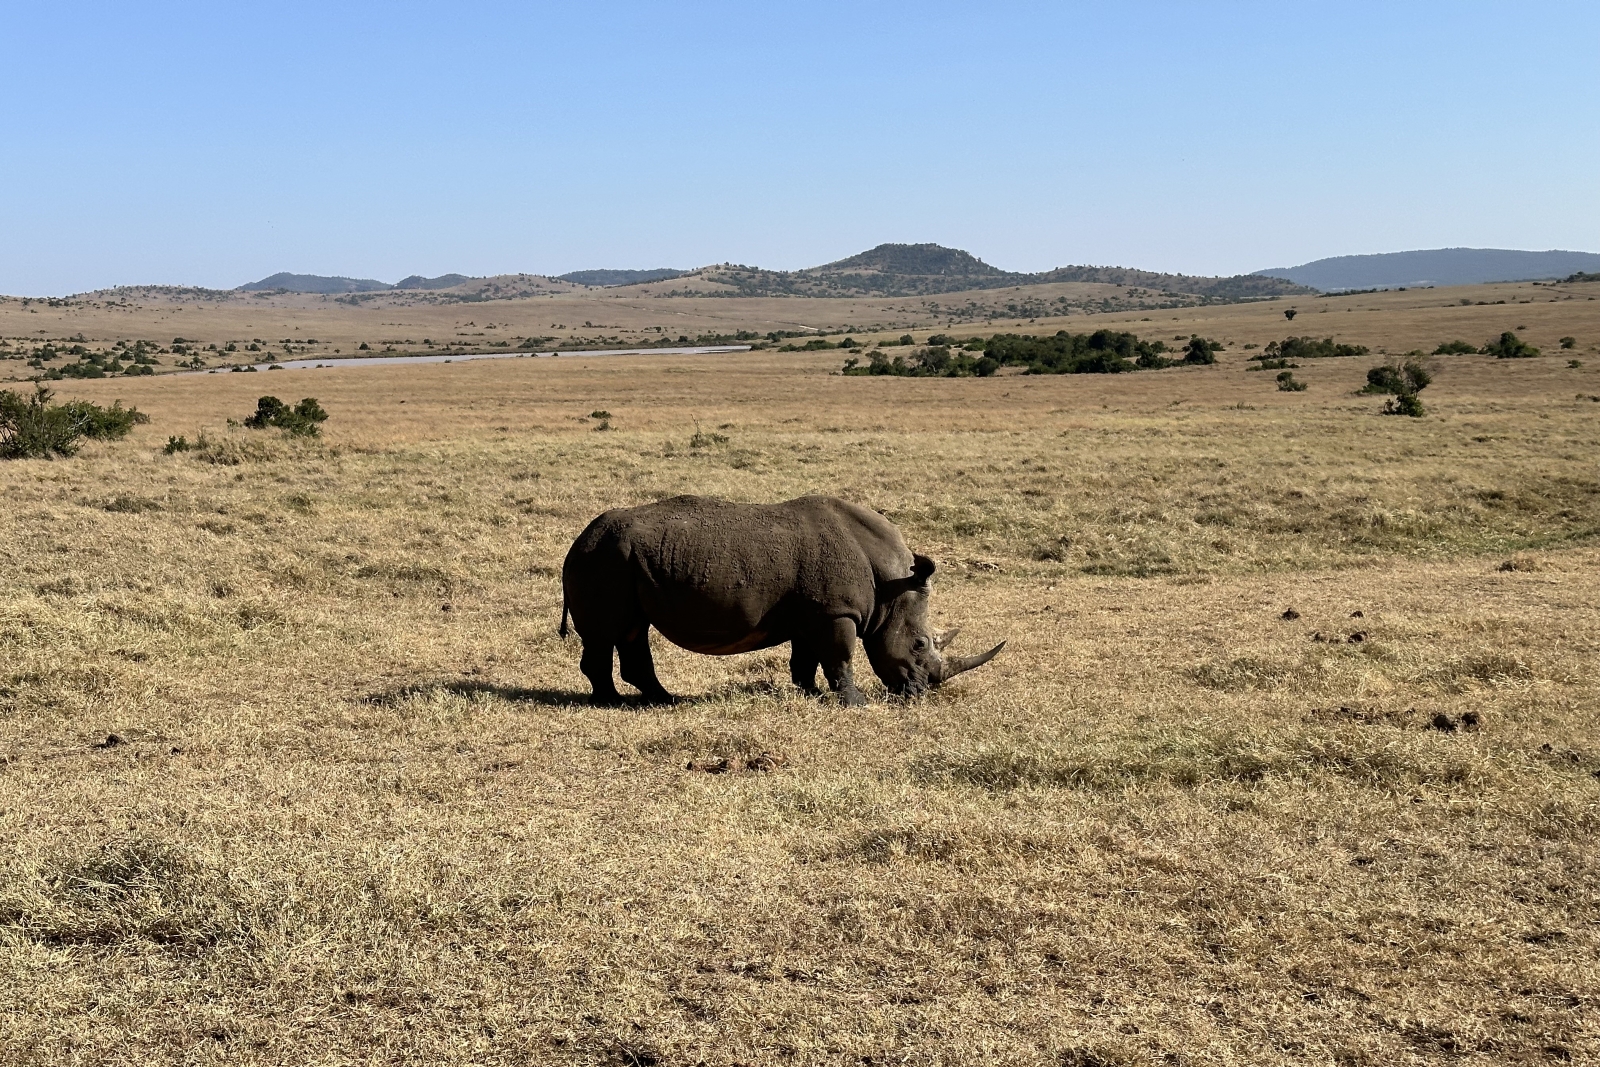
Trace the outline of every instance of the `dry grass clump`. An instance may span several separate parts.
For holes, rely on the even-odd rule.
[[[1112,1064],[1578,1062],[1598,1057],[1599,768],[1595,425],[1542,362],[1455,358],[1430,389],[1429,419],[1381,420],[1350,397],[1367,366],[1306,367],[1313,389],[1281,395],[1225,357],[1220,365],[1116,378],[853,379],[804,356],[564,360],[319,373],[314,393],[336,415],[316,442],[226,428],[256,398],[244,375],[73,384],[93,399],[135,402],[153,423],[71,458],[1,464],[0,807],[0,1047],[7,1062],[920,1063]],[[845,710],[790,686],[785,649],[717,660],[656,646],[674,707],[590,708],[573,643],[556,637],[562,555],[598,511],[687,491],[766,501],[812,491],[839,493],[884,511],[936,560],[934,625],[964,625],[963,650],[1006,638],[1006,654],[926,699]],[[696,422],[729,438],[693,446]],[[200,447],[166,453],[179,430]]]

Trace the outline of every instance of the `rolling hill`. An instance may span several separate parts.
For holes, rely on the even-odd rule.
[[[1458,285],[1554,279],[1585,271],[1600,271],[1600,254],[1560,250],[1540,251],[1464,248],[1437,249],[1326,258],[1294,267],[1273,268],[1257,272],[1257,276],[1281,279],[1324,291]]]
[[[1310,290],[1290,281],[1254,275],[1227,278],[1187,276],[1114,267],[1071,266],[1038,273],[1009,272],[988,264],[966,252],[934,244],[883,244],[860,254],[817,267],[788,272],[727,264],[692,271],[682,277],[709,283],[711,291],[701,295],[840,297],[907,297],[1067,282],[1087,282],[1139,288],[1163,295],[1218,301],[1249,300],[1304,293]]]
[[[620,269],[600,269],[575,271],[558,276],[558,280],[591,287],[609,287],[639,284],[672,279],[686,275],[688,271],[666,268],[640,270]]]

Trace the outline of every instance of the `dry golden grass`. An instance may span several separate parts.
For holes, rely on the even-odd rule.
[[[154,416],[129,439],[64,460],[0,464],[0,1005],[0,1048],[7,1063],[935,1063],[1120,1064],[1591,1062],[1600,1056],[1600,729],[1596,725],[1600,403],[1599,367],[1441,357],[1426,419],[1378,418],[1379,399],[1351,395],[1373,358],[1306,365],[1307,393],[1281,394],[1234,349],[1219,366],[1096,378],[841,379],[834,354],[569,359],[62,383],[63,394],[132,403]],[[657,652],[675,708],[592,709],[573,642],[556,637],[560,561],[570,540],[599,509],[689,491],[760,501],[831,491],[882,509],[938,561],[936,621],[966,627],[965,648],[1007,638],[1006,654],[930,699],[847,711],[791,689],[782,650],[727,659]],[[226,427],[265,393],[317,396],[331,414],[324,441],[304,444]],[[1398,351],[1468,332],[1406,311],[1364,313],[1369,342]],[[1247,308],[1207,310],[1266,339],[1289,332]],[[685,768],[764,754],[778,766],[716,774]],[[203,452],[162,455],[167,436],[202,432]],[[695,422],[729,441],[693,449]]]

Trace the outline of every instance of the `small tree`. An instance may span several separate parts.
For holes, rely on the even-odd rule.
[[[1419,360],[1420,352],[1409,354],[1404,364],[1391,363],[1371,368],[1367,374],[1368,384],[1361,392],[1368,393],[1384,393],[1402,395],[1418,393],[1432,381],[1432,376]]]

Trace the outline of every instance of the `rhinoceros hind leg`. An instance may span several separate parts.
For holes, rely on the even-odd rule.
[[[793,684],[807,694],[812,696],[819,695],[822,691],[817,682],[817,672],[820,662],[819,658],[811,644],[797,637],[791,643],[790,671]]]
[[[845,618],[832,619],[827,640],[822,645],[820,651],[821,666],[830,688],[845,706],[864,706],[868,702],[856,685],[853,678],[852,662],[857,636],[856,624],[853,620]]]
[[[579,668],[589,680],[593,689],[592,701],[597,705],[610,706],[620,703],[620,696],[616,690],[612,675],[614,646],[608,642],[603,643],[597,640],[585,640]]]
[[[638,689],[650,704],[671,704],[676,700],[662,685],[656,675],[649,640],[649,631],[647,626],[640,628],[636,636],[619,644],[620,673],[623,680]]]

